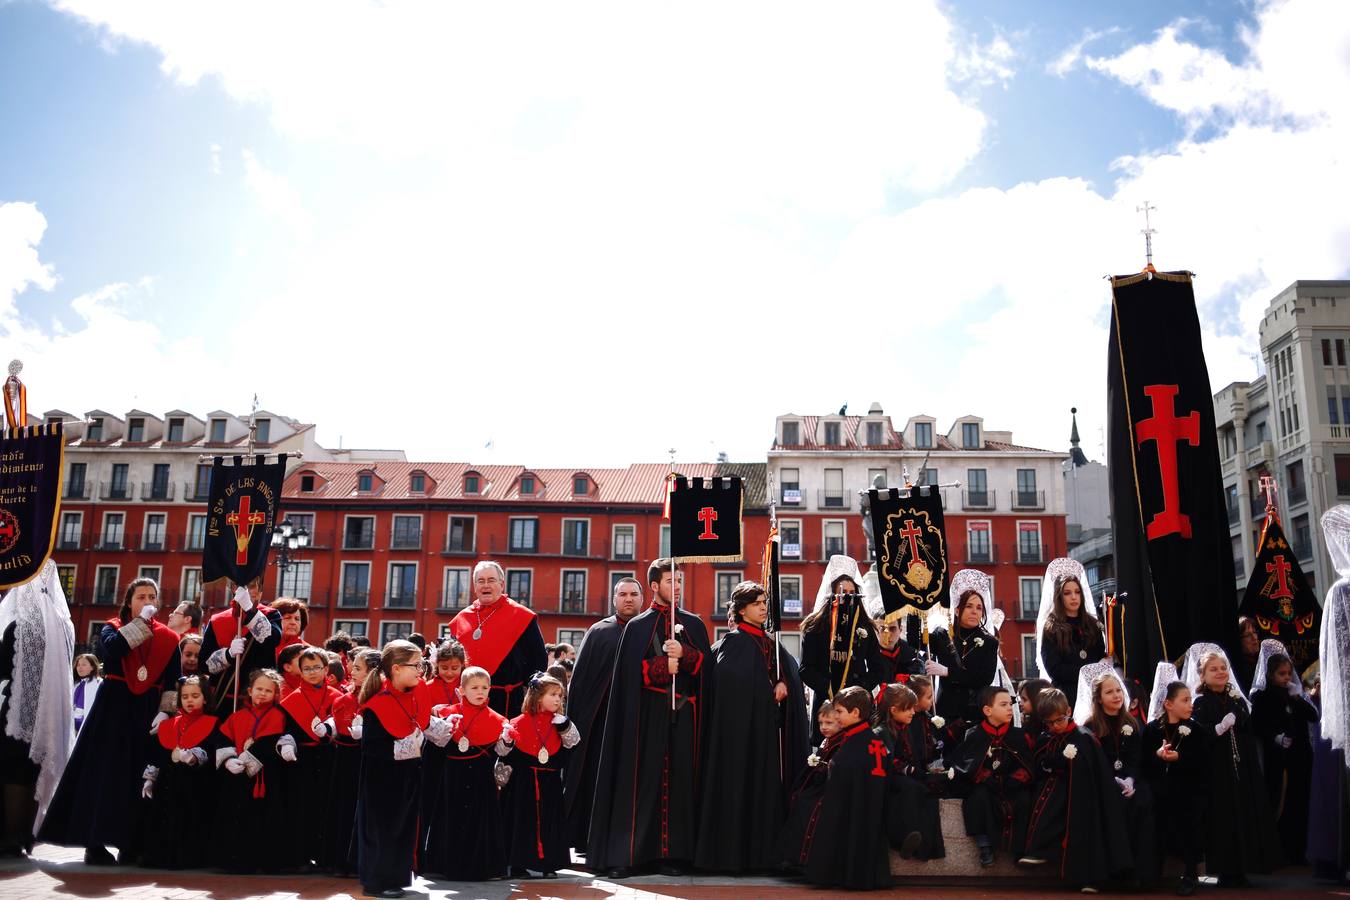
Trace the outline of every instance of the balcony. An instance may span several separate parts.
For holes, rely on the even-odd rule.
[[[195,502],[206,502],[209,498],[209,484],[205,484],[194,482],[184,482],[184,489],[183,494],[184,500]]]
[[[162,552],[168,549],[167,541],[162,532],[159,535],[147,534],[144,538],[140,548],[144,551],[153,552]]]
[[[397,533],[391,538],[390,550],[420,550],[422,545],[422,536],[420,531],[400,534]]]
[[[586,600],[584,594],[577,592],[565,592],[561,600],[560,607],[560,612],[568,614],[584,614],[586,611]]]
[[[1227,508],[1227,513],[1229,526],[1238,524],[1240,520],[1240,507],[1236,505],[1229,505]]]
[[[1029,490],[1012,490],[1011,495],[1011,508],[1015,511],[1037,511],[1046,509],[1045,491]]]
[[[367,535],[356,535],[346,534],[344,538],[342,550],[372,550],[374,542],[373,534]]]
[[[1289,488],[1287,495],[1287,504],[1292,505],[1305,503],[1307,499],[1307,487],[1305,482]]]
[[[117,601],[117,592],[115,587],[109,588],[106,586],[97,586],[91,599],[92,605],[100,605],[113,606]]]
[[[1017,621],[1033,621],[1037,618],[1039,609],[1040,597],[1034,598],[1022,598],[1018,610],[1016,618]]]
[[[92,484],[85,481],[79,481],[77,482],[68,482],[65,486],[62,496],[64,500],[89,500],[92,492]]]
[[[779,504],[783,506],[792,507],[800,507],[803,503],[803,493],[798,485],[790,487],[784,486],[780,492]]]
[[[122,538],[120,536],[114,537],[105,535],[91,548],[98,551],[114,552],[118,552],[124,549]]]
[[[60,537],[57,542],[57,550],[79,550],[81,545],[81,535],[70,536]]]
[[[471,602],[471,598],[467,589],[452,588],[448,590],[443,588],[439,595],[437,612],[457,612],[467,607]]]
[[[1017,549],[1017,564],[1041,564],[1047,562],[1049,558],[1048,548],[1045,544],[1026,545],[1019,542]]]
[[[1242,582],[1246,576],[1244,562],[1241,556],[1239,555],[1234,557],[1234,569],[1235,579]]]
[[[390,609],[414,609],[416,605],[415,589],[402,590],[388,590],[385,599],[385,608]]]
[[[849,510],[851,506],[851,498],[849,492],[835,491],[822,489],[817,491],[817,508],[821,510]]]
[[[135,495],[135,485],[129,482],[100,482],[99,498],[104,501],[131,500]]]
[[[442,555],[449,556],[474,556],[476,553],[475,545],[473,539],[468,541],[447,539],[445,547],[442,551]]]
[[[962,506],[965,511],[993,511],[996,507],[996,501],[994,493],[987,490],[963,490],[962,495]]]
[[[367,608],[369,599],[369,587],[343,587],[338,598],[338,608]]]
[[[979,565],[992,565],[998,563],[998,554],[996,546],[992,545],[977,546],[973,547],[967,545],[964,562],[968,564]]]
[[[174,492],[175,485],[170,482],[157,484],[153,483],[142,485],[141,498],[144,501],[170,501],[174,499],[175,490]]]
[[[1296,558],[1301,562],[1310,562],[1313,558],[1313,552],[1311,543],[1307,541],[1299,541],[1295,540],[1291,545]]]

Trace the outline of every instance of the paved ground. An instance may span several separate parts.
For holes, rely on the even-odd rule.
[[[93,868],[82,865],[80,852],[40,844],[34,860],[0,860],[0,900],[28,900],[32,898],[116,898],[126,900],[336,900],[363,897],[357,882],[320,876],[231,876],[206,872],[169,873],[135,868]],[[501,881],[465,884],[419,881],[408,895],[417,900],[452,898],[595,900],[612,897],[657,900],[668,898],[798,898],[834,896],[785,879],[701,877],[675,878],[650,877],[613,882],[568,870],[555,879],[540,881]],[[1254,890],[1219,893],[1211,887],[1196,895],[1298,898],[1350,897],[1350,886],[1315,883],[1304,870],[1293,870],[1277,878],[1258,880]],[[1005,884],[978,888],[907,885],[877,896],[939,897],[943,899],[1070,896]]]

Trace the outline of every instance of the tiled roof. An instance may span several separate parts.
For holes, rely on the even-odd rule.
[[[664,501],[665,480],[670,468],[668,463],[639,463],[624,468],[538,469],[515,465],[476,466],[460,462],[443,463],[385,462],[369,463],[316,462],[299,466],[287,477],[282,493],[289,498],[340,499],[372,496],[387,500],[435,499],[544,502],[551,503],[660,504]],[[767,507],[765,463],[730,464],[696,463],[675,466],[678,473],[688,476],[709,478],[719,475],[738,475],[745,480],[747,507]],[[375,476],[373,491],[358,493],[359,475],[368,472]],[[585,494],[573,495],[573,478],[585,474],[591,490]],[[464,493],[464,476],[473,473],[479,477],[479,492],[471,494]],[[520,494],[521,475],[531,475],[537,480],[534,494]],[[426,475],[425,491],[418,493],[411,491],[411,475],[418,473]],[[301,492],[299,479],[308,473],[317,476],[314,491]]]
[[[839,417],[805,416],[800,417],[800,435],[801,443],[793,445],[784,445],[775,437],[774,449],[840,449],[851,450],[874,449],[896,450],[904,449],[903,439],[894,429],[889,417],[881,420],[885,425],[883,443],[878,445],[868,445],[860,442],[859,437],[865,439],[865,429],[860,426],[866,417],[853,415],[844,416],[841,425],[841,445],[826,445],[815,440],[821,418],[837,419]]]

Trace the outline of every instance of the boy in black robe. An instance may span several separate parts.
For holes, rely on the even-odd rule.
[[[878,689],[883,689],[888,683],[907,683],[911,676],[923,673],[925,666],[917,651],[902,638],[899,619],[888,623],[882,618],[873,619],[879,638],[880,674]]]
[[[328,665],[326,651],[301,644],[296,663],[302,683],[282,699],[281,706],[287,717],[286,733],[296,742],[293,750],[282,754],[284,760],[295,763],[286,770],[286,806],[288,820],[297,821],[313,810],[324,809],[331,789],[334,754],[333,736],[336,728],[333,718],[333,706],[343,695],[327,683]],[[329,857],[328,820],[320,815],[311,826],[301,830],[291,846],[293,864],[303,869],[313,866],[328,868],[334,863]]]
[[[671,632],[671,604],[679,602],[670,559],[657,559],[648,569],[648,579],[654,604],[624,627],[614,668],[588,841],[588,865],[617,878],[629,876],[636,867],[658,863],[663,874],[679,875],[695,854],[699,765],[699,734],[705,685],[705,663],[710,650],[702,618],[678,609],[675,633]],[[675,703],[672,712],[672,679]]]
[[[786,816],[787,793],[806,763],[808,730],[805,699],[795,660],[763,631],[769,613],[763,586],[744,580],[732,590],[729,620],[736,628],[711,647],[712,670],[705,700],[706,731],[701,816],[695,860],[697,868],[738,873],[770,869],[777,860],[775,828]]]
[[[877,723],[874,733],[886,744],[890,754],[886,819],[890,844],[897,849],[902,858],[933,859],[946,856],[941,831],[938,785],[946,780],[945,774],[934,770],[942,766],[929,732],[925,730],[917,709],[917,696],[905,684],[892,684],[883,688],[876,717]]]
[[[1015,853],[1024,845],[1034,751],[1031,743],[1024,732],[1011,724],[1013,715],[1012,698],[1006,688],[988,685],[981,693],[978,702],[984,720],[970,729],[949,760],[954,783],[953,793],[963,798],[962,811],[967,835],[975,838],[982,866],[992,866],[996,847]]]
[[[867,689],[852,685],[837,693],[832,700],[840,728],[838,746],[829,762],[824,792],[818,802],[812,838],[805,860],[804,875],[810,883],[853,889],[887,888],[892,884],[885,827],[877,827],[884,817],[888,774],[887,746],[870,731],[871,698]]]
[[[829,762],[838,746],[839,732],[833,704],[827,700],[822,703],[817,713],[817,729],[823,738],[822,743],[811,751],[800,774],[791,789],[788,798],[788,814],[778,839],[778,854],[783,871],[799,872],[808,855],[814,835],[815,814],[826,783]]]

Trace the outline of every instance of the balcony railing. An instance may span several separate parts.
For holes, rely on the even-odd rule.
[[[369,587],[343,587],[339,596],[338,604],[339,608],[364,608],[368,606],[369,594]]]
[[[456,589],[448,590],[442,589],[439,596],[437,611],[456,612],[468,606],[471,602],[471,597],[467,589],[463,590]]]
[[[1023,598],[1019,605],[1017,617],[1017,621],[1034,621],[1038,615],[1040,599],[1038,597],[1033,599]]]
[[[422,543],[422,536],[420,531],[413,533],[395,534],[391,539],[390,549],[395,550],[420,550]]]
[[[196,502],[206,502],[209,498],[209,485],[189,481],[184,483],[184,490],[183,494],[184,500]]]
[[[362,535],[344,534],[342,550],[372,550],[374,545],[373,531],[370,535]]]
[[[151,534],[144,535],[140,548],[144,551],[157,552],[164,552],[168,547],[165,534],[161,533],[157,535]]]
[[[385,602],[385,608],[392,609],[412,609],[416,607],[416,598],[414,590],[391,590],[386,593]]]
[[[101,482],[99,496],[101,500],[129,500],[135,497],[135,484],[128,482]]]
[[[979,546],[972,548],[968,544],[964,555],[966,564],[987,565],[998,563],[997,545],[990,544],[985,546]]]
[[[1021,490],[1012,490],[1011,495],[1012,510],[1044,510],[1046,506],[1044,491],[1031,490],[1027,491]]]
[[[173,483],[163,483],[157,484],[153,483],[142,485],[141,499],[144,501],[170,501],[174,499],[175,487]]]
[[[1037,544],[1034,546],[1027,546],[1019,542],[1017,548],[1017,564],[1039,564],[1048,561],[1048,548],[1043,544]]]
[[[584,614],[586,611],[586,601],[584,595],[575,593],[565,593],[561,600],[560,609],[561,613],[578,614]]]
[[[981,491],[975,490],[963,490],[962,495],[963,510],[976,510],[993,511],[996,506],[996,499],[993,492],[986,490]]]
[[[120,551],[124,549],[124,540],[120,537],[115,537],[106,535],[102,535],[92,549],[100,551]]]
[[[473,556],[476,552],[474,540],[464,541],[456,541],[448,538],[445,547],[442,551],[442,555],[453,556]]]
[[[57,547],[58,550],[76,550],[80,549],[81,543],[81,537],[78,535],[68,537],[62,537],[58,538]]]
[[[851,508],[851,498],[849,493],[845,491],[834,491],[822,489],[818,491],[817,508],[824,510],[847,510]]]
[[[1287,501],[1290,505],[1304,503],[1307,499],[1307,491],[1306,482],[1290,488],[1287,494]]]
[[[92,483],[85,481],[79,482],[68,482],[65,486],[63,493],[63,499],[70,500],[86,500],[90,499],[92,491]]]

